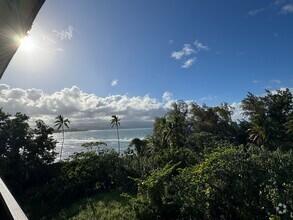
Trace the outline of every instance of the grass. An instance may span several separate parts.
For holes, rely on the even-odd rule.
[[[122,219],[128,220],[135,219],[134,212],[132,208],[129,204],[127,198],[120,196],[121,191],[113,191],[106,193],[100,193],[97,195],[87,199],[83,199],[75,203],[70,207],[62,210],[52,218],[55,220],[69,220],[67,219],[76,220],[91,220],[100,219],[104,220],[109,219],[119,219],[124,220]]]

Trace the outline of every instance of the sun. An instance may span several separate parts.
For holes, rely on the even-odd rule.
[[[30,36],[26,36],[20,40],[20,48],[22,48],[26,50],[27,51],[31,51],[33,49],[34,45],[31,37]]]

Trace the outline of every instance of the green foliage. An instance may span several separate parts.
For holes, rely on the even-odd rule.
[[[278,147],[285,150],[292,149],[293,136],[291,131],[293,104],[293,98],[291,93],[288,88],[285,90],[278,90],[275,92],[266,91],[266,95],[263,97],[259,97],[249,93],[247,97],[242,101],[242,106],[245,116],[246,114],[251,122],[248,130],[249,136],[249,140],[254,143],[270,150],[276,150]]]
[[[172,104],[172,108],[168,111],[166,115],[160,118],[156,118],[154,126],[153,141],[155,142],[155,146],[157,145],[163,148],[176,147],[183,147],[186,142],[187,133],[188,129],[186,117],[188,112],[188,105],[184,102],[180,101],[180,102]]]
[[[180,149],[168,149],[170,150],[165,149],[158,154],[154,156],[152,163],[154,163],[154,167],[158,168],[162,168],[163,167],[167,164],[172,164],[172,165],[176,164],[181,168],[189,167],[194,165],[198,163],[201,159],[197,153],[192,150],[188,148],[184,148]]]
[[[265,199],[271,202],[272,208],[276,208],[279,203],[285,204],[287,207],[287,219],[291,211],[293,214],[293,201],[292,197],[293,193],[293,152],[291,151],[285,153],[279,150],[271,153],[267,153],[263,156],[264,158],[263,163],[265,167],[267,172],[268,180],[264,187],[264,190],[260,193]],[[275,212],[270,212],[273,213]]]
[[[286,133],[292,135],[293,135],[293,112],[292,112],[288,115],[287,120],[287,122],[285,123],[286,131],[287,129]]]
[[[104,202],[99,202],[96,204],[89,204],[79,213],[75,216],[69,219],[76,220],[101,219],[106,220],[119,219],[124,220],[128,220],[135,219],[135,216],[130,206],[122,206],[120,202],[115,202],[115,201],[108,204],[102,203]],[[67,219],[69,218],[60,218],[63,219]]]
[[[51,187],[53,184],[54,188],[49,188],[49,193],[56,194],[56,190],[58,197],[55,199],[62,200],[67,200],[71,198],[77,198],[97,192],[112,189],[118,186],[123,186],[130,181],[127,177],[127,171],[123,165],[123,161],[116,152],[111,151],[98,155],[93,152],[76,153],[72,156],[70,160],[65,163],[63,163],[60,175],[56,178],[52,180]]]
[[[227,146],[208,155],[203,162],[196,166],[182,170],[176,181],[179,203],[181,204],[182,216],[200,216],[210,218],[215,218],[220,217],[224,219],[234,219],[253,218],[253,216],[265,216],[261,207],[259,195],[260,188],[263,186],[265,179],[263,169],[256,162],[252,160],[246,152]]]
[[[198,133],[202,132],[209,133],[219,138],[224,139],[231,141],[235,141],[236,137],[237,126],[236,122],[233,122],[231,118],[232,112],[232,108],[227,105],[227,103],[223,103],[222,105],[214,107],[208,107],[204,104],[202,107],[195,103],[192,103],[190,113],[191,111],[191,116],[190,120],[193,133]]]
[[[32,189],[26,199],[31,201],[32,207],[27,207],[28,213],[36,219],[39,219],[47,213],[56,212],[56,211],[78,199],[93,196],[114,189],[122,188],[124,191],[134,187],[134,181],[127,176],[136,176],[131,172],[125,164],[125,160],[118,155],[116,151],[105,151],[98,155],[93,152],[88,152],[76,153],[69,158],[68,160],[57,163],[59,165],[51,178],[47,180],[47,183],[39,188]],[[45,203],[41,203],[38,201],[45,201]]]
[[[268,152],[252,146],[247,150],[231,145],[219,147],[213,152],[206,155],[204,160],[198,164],[183,169],[177,168],[180,164],[168,165],[155,171],[147,177],[142,179],[138,180],[138,192],[137,197],[132,199],[133,206],[136,213],[136,217],[140,219],[160,218],[167,219],[194,219],[198,218],[205,219],[252,219],[256,216],[265,219],[274,214],[276,210],[276,206],[280,203],[286,204],[288,212],[292,211],[293,175],[292,169],[293,161],[293,156],[291,152],[285,154],[280,152]]]
[[[134,147],[135,150],[138,156],[141,156],[146,154],[147,152],[146,153],[147,140],[140,140],[139,138],[135,138],[130,142],[129,147]]]
[[[39,120],[36,123],[36,128],[32,129],[29,126],[28,122],[29,117],[24,114],[18,113],[13,117],[5,113],[0,108],[0,175],[7,183],[14,192],[21,192],[26,189],[27,186],[37,184],[40,178],[36,174],[42,170],[44,166],[53,162],[55,158],[56,154],[54,151],[56,143],[51,136],[53,129],[47,126],[43,121]]]
[[[106,193],[101,193],[88,199],[84,199],[74,204],[69,208],[64,209],[52,218],[53,219],[65,220],[70,219],[74,220],[75,219],[82,219],[86,220],[91,219],[106,219],[110,220],[115,219],[123,219],[128,220],[135,219],[135,215],[128,201],[125,197],[120,196],[121,191],[111,191]]]
[[[176,214],[177,208],[175,208],[173,201],[173,196],[175,193],[172,186],[172,180],[174,173],[178,164],[172,166],[168,164],[164,168],[156,170],[149,176],[146,178],[141,180],[137,179],[139,190],[137,196],[132,198],[131,201],[137,217],[139,219],[159,219],[157,218],[166,219],[172,219]]]

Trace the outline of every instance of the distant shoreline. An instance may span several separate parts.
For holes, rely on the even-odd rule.
[[[75,132],[90,131],[102,131],[113,130],[113,128],[101,129],[76,129],[74,128],[70,130],[64,130],[64,132]],[[146,128],[119,128],[119,130],[140,130],[149,129],[153,129],[152,127],[148,127]],[[63,131],[61,130],[54,130],[53,133],[60,133]]]
[[[75,132],[86,131],[90,131],[87,129],[69,129],[71,130],[66,129],[66,130],[63,131],[65,132]],[[56,130],[54,129],[53,133],[61,133],[62,131],[63,130]]]

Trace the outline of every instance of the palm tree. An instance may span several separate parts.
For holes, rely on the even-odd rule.
[[[249,140],[261,146],[264,146],[267,142],[268,144],[270,132],[272,129],[268,119],[266,119],[264,115],[262,115],[256,114],[252,120],[250,128],[247,130],[249,135]]]
[[[53,127],[57,127],[58,131],[61,128],[63,138],[62,143],[60,155],[60,161],[62,157],[62,153],[64,142],[64,125],[68,130],[69,128],[68,124],[71,122],[67,119],[68,118],[64,119],[63,115],[58,115],[55,119],[57,120],[54,122],[55,126]]]
[[[119,133],[118,128],[120,125],[120,118],[119,120],[118,116],[114,115],[112,115],[111,124],[112,129],[115,125],[117,130],[118,144],[118,153],[120,156],[120,148]]]
[[[285,122],[285,126],[287,130],[286,134],[287,133],[292,133],[293,135],[293,113],[290,113],[292,114],[288,116],[288,119],[286,123]]]
[[[165,123],[162,128],[162,140],[163,148],[165,144],[168,144],[169,146],[173,146],[173,139],[172,141],[173,137],[174,127],[174,123],[170,121],[165,121]]]

